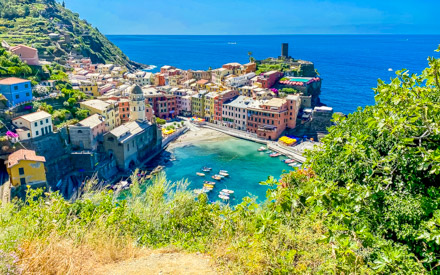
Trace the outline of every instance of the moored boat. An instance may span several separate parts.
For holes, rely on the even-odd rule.
[[[226,177],[230,175],[226,172],[224,172],[220,171],[219,174],[221,176],[223,176]]]
[[[293,163],[296,161],[292,159],[287,159],[283,161],[287,164]]]
[[[217,175],[213,175],[212,178],[216,180],[220,180],[223,178],[221,176]]]
[[[235,191],[227,189],[222,189],[221,191],[232,195],[232,193],[233,195]]]
[[[203,177],[206,175],[203,173],[197,172],[196,175]]]
[[[216,183],[217,182],[209,181],[204,181],[204,184],[208,184],[215,185]]]
[[[263,146],[258,149],[259,152],[266,151],[266,147]]]
[[[275,153],[277,152],[270,154],[270,157],[277,157],[281,155],[280,153]]]
[[[212,169],[213,168],[207,167],[203,167],[202,170],[204,172],[210,172]]]
[[[218,196],[218,197],[223,200],[229,200],[230,199],[229,196],[221,195]]]

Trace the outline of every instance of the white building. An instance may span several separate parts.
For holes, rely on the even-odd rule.
[[[52,118],[50,114],[44,111],[40,111],[33,113],[18,117],[12,120],[13,125],[17,127],[16,131],[19,136],[20,140],[25,140],[34,138],[49,134],[53,132]]]
[[[254,76],[255,78],[255,73],[252,72],[244,75],[227,78],[226,81],[225,80],[227,86],[234,87],[240,87],[251,84],[250,83],[250,81]]]
[[[249,105],[253,103],[253,99],[248,97],[243,96],[239,96],[234,99],[223,104],[222,109],[222,125],[232,128],[245,131],[247,127],[247,109]]]

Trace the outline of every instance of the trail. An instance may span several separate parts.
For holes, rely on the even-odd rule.
[[[211,263],[210,257],[202,254],[191,254],[172,252],[170,253],[158,251],[152,251],[149,255],[117,263],[106,265],[96,269],[94,273],[100,275],[134,275],[155,274],[159,274],[163,275],[168,274],[203,274],[214,275],[218,274]]]

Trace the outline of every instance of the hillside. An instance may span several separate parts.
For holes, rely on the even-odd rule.
[[[4,40],[11,45],[23,44],[35,47],[39,50],[40,59],[45,59],[48,61],[61,61],[69,55],[69,53],[81,55],[85,57],[90,57],[94,63],[113,63],[127,66],[131,68],[140,66],[140,64],[129,60],[127,56],[116,46],[107,39],[98,29],[93,27],[86,21],[80,19],[79,14],[74,13],[60,4],[53,0],[0,0],[0,42]]]

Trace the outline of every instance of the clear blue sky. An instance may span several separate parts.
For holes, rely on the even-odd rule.
[[[65,0],[66,6],[97,27],[105,34],[284,34],[435,34],[440,33],[440,0],[357,0],[353,1],[341,0],[203,0]]]

